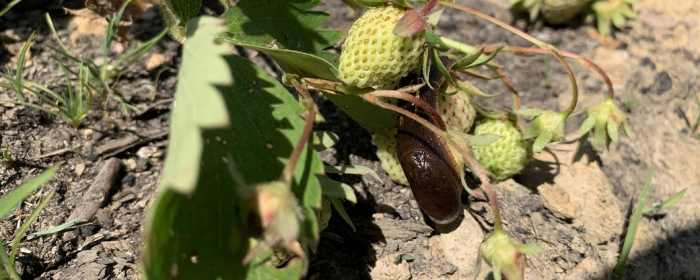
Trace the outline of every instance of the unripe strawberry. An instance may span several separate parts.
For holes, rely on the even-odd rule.
[[[408,186],[408,181],[398,159],[396,148],[396,137],[397,131],[396,127],[391,129],[388,129],[382,132],[372,134],[372,138],[377,147],[377,156],[379,159],[382,167],[388,174],[392,180],[400,184]]]
[[[496,182],[502,181],[509,178],[518,173],[528,164],[531,157],[530,149],[527,142],[522,139],[522,134],[514,125],[511,121],[505,120],[488,120],[476,126],[474,134],[493,133],[502,136],[497,141],[485,146],[477,146],[473,147],[474,154],[478,162],[488,171],[490,179]]]
[[[340,56],[338,77],[346,84],[362,88],[379,86],[396,81],[418,67],[425,43],[424,32],[420,32],[408,37],[400,37],[393,34],[393,30],[397,23],[404,13],[403,8],[391,6],[370,9],[353,24],[343,45],[343,49]]]
[[[440,93],[440,97],[438,101],[439,105],[438,109],[448,129],[455,128],[461,132],[466,133],[469,131],[474,121],[476,114],[476,109],[468,93],[462,90],[455,89],[453,86],[449,85],[446,90]]]
[[[582,10],[585,6],[589,4],[591,0],[544,0],[541,9],[543,16],[548,23],[553,24],[560,24],[565,22],[572,18]]]

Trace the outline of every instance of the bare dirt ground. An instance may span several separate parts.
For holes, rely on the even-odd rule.
[[[633,8],[640,15],[611,39],[598,36],[593,26],[579,23],[553,27],[527,23],[524,18],[509,11],[505,0],[462,0],[457,2],[498,17],[565,51],[579,53],[594,60],[610,75],[616,90],[616,102],[636,101],[628,115],[635,141],[623,137],[608,150],[575,142],[550,145],[520,176],[496,185],[507,230],[518,240],[545,248],[543,253],[529,257],[526,279],[609,279],[620,249],[631,208],[638,198],[649,167],[656,167],[648,204],[659,202],[682,189],[689,189],[681,202],[658,216],[642,218],[626,274],[628,279],[700,279],[700,209],[695,202],[700,200],[700,141],[691,130],[700,111],[692,96],[700,87],[700,2],[693,0],[665,1],[641,0]],[[93,110],[82,127],[76,131],[59,119],[24,106],[0,105],[0,141],[18,161],[14,166],[0,166],[0,196],[54,164],[64,163],[55,177],[0,223],[0,237],[11,241],[21,224],[49,192],[57,191],[28,232],[46,229],[65,222],[108,158],[118,157],[122,167],[106,203],[90,222],[53,235],[26,238],[21,244],[16,267],[24,279],[141,279],[138,269],[145,215],[159,180],[167,138],[157,133],[167,132],[170,107],[180,59],[180,44],[166,38],[120,79],[119,86],[128,102],[144,111],[124,117],[116,107],[105,111]],[[373,167],[384,180],[380,183],[368,176],[346,176],[341,179],[355,188],[359,202],[345,205],[357,229],[356,233],[340,219],[333,219],[323,233],[307,279],[472,279],[479,245],[492,226],[491,208],[487,203],[471,200],[465,205],[464,220],[455,228],[434,228],[426,222],[408,188],[391,182],[378,163],[370,136],[329,102],[319,99],[326,122],[316,128],[336,132],[342,142],[321,155],[327,164],[359,164]],[[0,65],[14,65],[22,43],[36,30],[26,77],[54,89],[63,83],[62,73],[52,61],[47,45],[56,45],[43,21],[43,11],[29,10],[12,12],[0,18]],[[513,81],[527,106],[563,110],[571,99],[568,80],[562,68],[540,56],[522,57],[503,55],[497,58]],[[525,41],[487,22],[461,13],[446,11],[437,29],[444,35],[473,45],[499,43],[527,46]],[[96,23],[64,16],[59,10],[52,10],[60,35],[67,47],[86,59],[100,57],[101,30]],[[606,89],[598,75],[574,64],[582,95],[579,110],[603,101]],[[157,11],[149,11],[133,26],[131,42],[118,43],[112,50],[115,55],[155,35],[163,27]],[[321,9],[334,13],[326,26],[346,30],[353,20],[342,2],[330,0]],[[484,91],[505,95],[494,100],[478,100],[491,105],[506,104],[506,90],[499,83],[478,83]],[[568,124],[569,139],[578,138],[576,131],[585,116],[576,116]],[[414,254],[415,260],[394,265],[394,259],[397,254]],[[171,67],[161,75],[157,89],[153,83],[156,71],[162,66]],[[12,93],[0,89],[0,99],[13,99]],[[257,61],[263,61],[255,52],[241,52]],[[492,277],[485,267],[478,279]]]

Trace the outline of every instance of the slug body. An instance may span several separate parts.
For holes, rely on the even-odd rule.
[[[413,194],[422,210],[435,222],[439,224],[447,224],[452,222],[458,217],[462,210],[461,199],[462,184],[458,170],[458,165],[445,141],[419,123],[402,115],[399,120],[397,138],[397,152],[399,161],[409,182]],[[418,93],[420,99],[436,108],[438,92],[425,85]],[[431,67],[430,76],[430,83],[434,89],[438,89],[445,79],[437,70]],[[404,106],[435,125],[436,123],[429,115],[422,110],[411,106]]]

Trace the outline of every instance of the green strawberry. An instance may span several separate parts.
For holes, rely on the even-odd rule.
[[[398,159],[396,148],[396,139],[397,129],[393,128],[384,131],[372,134],[373,140],[377,147],[377,156],[379,159],[382,167],[388,174],[392,180],[400,184],[408,186],[408,181]]]
[[[353,24],[343,45],[343,50],[340,56],[338,77],[346,84],[361,88],[381,86],[385,84],[395,82],[419,66],[425,43],[424,32],[420,32],[408,37],[400,37],[393,34],[393,30],[397,23],[404,13],[402,8],[391,6],[370,9]]]
[[[530,149],[528,143],[522,139],[522,134],[514,125],[511,121],[505,120],[488,120],[476,126],[474,134],[494,133],[502,136],[497,141],[485,146],[476,146],[472,148],[477,161],[488,171],[490,179],[496,182],[502,181],[509,178],[518,173],[528,164],[531,157]]]
[[[470,130],[476,115],[476,109],[468,93],[462,90],[455,89],[453,86],[449,85],[446,89],[440,93],[440,97],[438,101],[438,109],[448,129],[454,128],[461,132],[466,133]]]
[[[548,23],[553,24],[560,24],[565,22],[572,18],[582,10],[592,0],[544,0],[544,4],[542,7],[542,12],[543,16]]]

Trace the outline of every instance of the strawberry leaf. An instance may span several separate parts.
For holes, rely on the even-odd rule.
[[[179,76],[175,97],[175,105],[172,113],[170,142],[166,161],[164,167],[161,185],[185,194],[193,192],[199,175],[201,151],[203,146],[200,130],[206,128],[221,128],[229,126],[229,120],[224,101],[217,87],[228,86],[233,82],[229,68],[222,56],[233,53],[230,46],[214,44],[214,40],[217,34],[224,31],[220,20],[213,18],[202,18],[191,23],[188,27],[188,33],[190,37],[183,48],[183,61]]]
[[[249,60],[234,55],[224,56],[213,41],[219,28],[212,24],[215,20],[205,18],[192,22],[189,29],[198,31],[185,43],[181,73],[189,73],[209,82],[194,83],[189,77],[181,75],[176,95],[178,102],[172,117],[169,153],[165,166],[184,159],[181,154],[196,154],[195,158],[186,163],[193,170],[179,169],[195,180],[186,193],[172,185],[181,183],[173,180],[178,174],[169,173],[161,185],[148,220],[144,257],[144,274],[151,279],[298,279],[305,270],[306,260],[296,260],[280,270],[261,260],[245,264],[242,260],[256,242],[256,229],[248,223],[250,202],[240,195],[251,185],[273,182],[279,179],[292,151],[303,131],[304,122],[299,116],[306,111],[285,87]],[[307,215],[321,206],[321,187],[315,175],[324,172],[320,159],[308,143],[304,148],[294,171],[291,189],[301,212],[306,214],[297,234],[286,232],[298,237],[301,244],[312,244],[318,236],[318,226],[315,215]],[[225,121],[229,126],[176,125],[184,118],[198,119],[202,116],[211,114],[211,102],[223,107]],[[183,138],[196,139],[200,146],[174,145]],[[213,87],[212,78],[221,80],[226,74],[231,82]],[[208,67],[202,70],[194,65]],[[223,65],[224,69],[211,69]]]
[[[342,32],[335,30],[315,29],[329,17],[327,13],[309,10],[323,3],[319,0],[301,0],[297,1],[277,0],[242,0],[228,10],[221,16],[226,20],[228,32],[222,35],[222,39],[238,44],[251,45],[261,47],[265,47],[272,44],[276,45],[279,49],[295,50],[323,57],[323,50],[333,45],[343,36]]]

